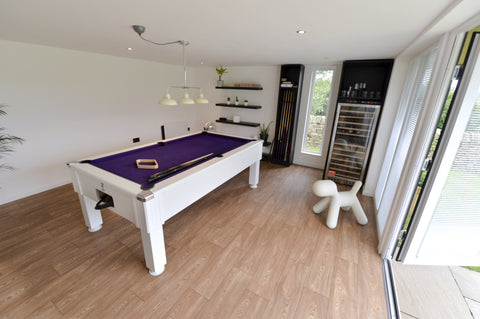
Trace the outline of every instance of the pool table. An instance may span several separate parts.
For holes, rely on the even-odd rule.
[[[94,232],[102,228],[101,208],[108,206],[114,212],[132,222],[140,229],[141,233],[146,265],[151,275],[159,275],[165,270],[166,258],[163,230],[163,224],[170,218],[245,169],[249,167],[249,186],[256,189],[259,179],[259,170],[262,153],[262,141],[247,139],[210,132],[201,132],[176,138],[153,143],[68,163],[73,183],[74,189],[78,194],[85,222],[89,231]],[[137,159],[157,161],[158,168],[137,168]],[[168,172],[165,176],[149,182],[149,177],[161,172]],[[171,170],[175,167],[183,169]],[[186,162],[188,167],[182,167]]]

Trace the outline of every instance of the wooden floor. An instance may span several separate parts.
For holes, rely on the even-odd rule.
[[[341,212],[338,227],[332,231],[325,226],[325,213],[317,215],[310,210],[318,199],[311,192],[311,183],[321,178],[321,171],[298,166],[284,167],[262,162],[259,188],[251,189],[247,186],[248,175],[246,170],[165,223],[164,229],[168,263],[165,272],[157,277],[150,276],[145,266],[140,232],[134,225],[109,211],[103,211],[104,227],[96,233],[89,233],[85,227],[77,195],[68,185],[0,206],[0,313],[2,318],[301,318],[387,318],[380,259],[376,252],[377,238],[371,198],[360,198],[370,222],[365,226],[358,225],[350,212]]]

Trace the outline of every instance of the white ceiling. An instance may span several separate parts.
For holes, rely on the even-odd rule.
[[[39,44],[56,47],[177,64],[182,64],[180,45],[158,46],[142,41],[130,26],[138,23],[146,27],[145,37],[158,42],[186,40],[191,42],[187,49],[187,64],[198,65],[202,62],[208,65],[268,65],[294,63],[313,64],[353,59],[394,58],[420,35],[424,29],[450,5],[459,0],[363,0],[298,0],[294,1],[276,0],[177,0],[171,1],[133,0],[0,0],[0,39]],[[295,32],[301,28],[308,32],[301,36]],[[132,47],[133,51],[127,51],[127,47]]]

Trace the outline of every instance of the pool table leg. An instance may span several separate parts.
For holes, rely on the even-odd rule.
[[[103,222],[100,210],[95,209],[96,202],[89,198],[83,195],[79,194],[79,198],[85,222],[89,232],[95,232],[101,229]]]
[[[146,265],[151,275],[156,276],[162,274],[165,269],[166,261],[166,255],[164,241],[163,228],[159,226],[159,229],[149,233],[143,230],[141,230],[142,239],[145,258]]]
[[[249,186],[254,189],[254,188],[258,188],[257,187],[259,180],[260,162],[261,161],[257,161],[249,167]]]

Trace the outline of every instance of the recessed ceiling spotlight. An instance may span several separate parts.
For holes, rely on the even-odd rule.
[[[128,47],[127,49],[128,51],[132,51],[134,49],[132,47]]]
[[[304,34],[307,32],[304,30],[297,30],[296,33],[299,34]]]

